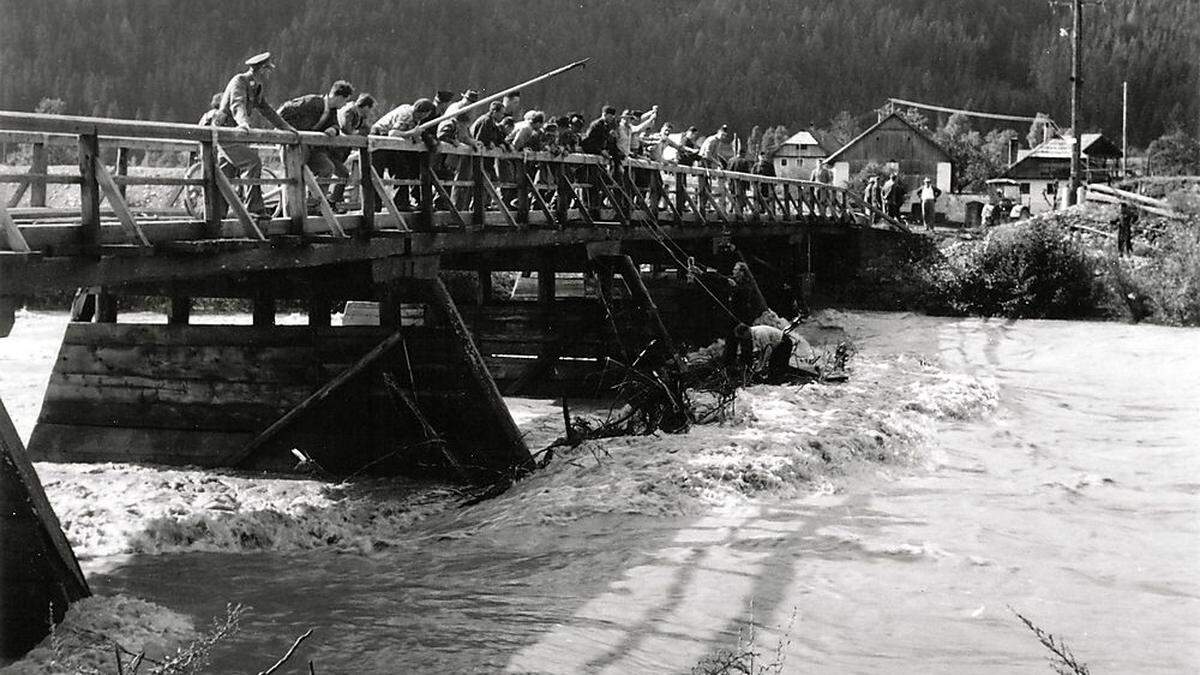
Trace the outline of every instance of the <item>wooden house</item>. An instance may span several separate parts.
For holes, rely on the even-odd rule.
[[[790,137],[775,150],[771,157],[776,175],[782,177],[802,179],[808,179],[812,172],[823,159],[828,155],[828,151],[822,145],[819,139],[810,131],[800,131]]]
[[[1021,203],[1028,205],[1032,213],[1039,213],[1053,209],[1062,199],[1069,183],[1072,140],[1071,136],[1055,136],[1045,141],[1027,152],[1021,153],[1003,174],[1003,178],[1011,179],[1017,183]],[[1080,148],[1081,156],[1082,180],[1086,183],[1108,183],[1117,173],[1122,152],[1119,147],[1099,133],[1086,133],[1081,135],[1082,142]]]
[[[826,160],[832,167],[835,185],[847,186],[854,177],[870,164],[879,164],[902,176],[910,187],[916,187],[925,176],[934,179],[934,184],[945,193],[951,192],[952,162],[950,155],[927,134],[896,113],[885,117],[829,156]]]

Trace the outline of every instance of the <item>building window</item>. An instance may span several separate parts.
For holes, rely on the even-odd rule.
[[[1025,182],[1019,184],[1019,190],[1020,194],[1025,195],[1030,195],[1030,183],[1023,183]]]
[[[787,166],[787,159],[781,159],[781,166]]]

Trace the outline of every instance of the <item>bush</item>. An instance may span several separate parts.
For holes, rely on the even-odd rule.
[[[1170,325],[1200,325],[1200,219],[1194,218],[1187,222],[1173,224],[1155,241],[1153,250],[1146,256],[1130,256],[1113,261],[1108,268],[1110,287],[1110,305],[1116,314],[1135,321],[1145,320]]]
[[[1080,318],[1100,315],[1104,296],[1096,277],[1097,264],[1085,248],[1064,228],[1049,220],[1036,219],[994,229],[983,241],[961,244],[949,250],[944,261],[929,271],[929,281],[934,309],[955,313],[1020,318]]]

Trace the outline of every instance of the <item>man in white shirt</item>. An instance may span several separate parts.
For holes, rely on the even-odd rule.
[[[776,327],[764,325],[749,326],[741,323],[735,330],[736,338],[749,346],[743,353],[748,355],[751,379],[761,379],[770,384],[778,384],[788,380],[792,370],[790,364],[795,344],[791,336]]]
[[[919,200],[922,207],[922,215],[923,221],[928,231],[933,231],[936,211],[935,205],[937,197],[941,194],[940,190],[932,185],[930,178],[926,177],[923,181],[923,185],[918,191]]]

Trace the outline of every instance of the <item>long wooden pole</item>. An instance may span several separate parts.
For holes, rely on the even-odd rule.
[[[501,98],[507,94],[536,84],[578,67],[583,67],[591,58],[587,58],[547,72],[519,84],[510,87],[451,112],[434,119],[425,122],[406,132],[397,135],[401,136],[414,137],[426,128],[435,127],[442,122],[479,108]]]
[[[1079,111],[1081,104],[1081,44],[1082,16],[1083,8],[1080,0],[1073,0],[1072,61],[1071,84],[1071,115],[1072,137],[1070,169],[1070,194],[1067,201],[1068,205],[1074,205],[1078,199],[1078,193],[1081,182],[1081,142],[1079,124]]]

